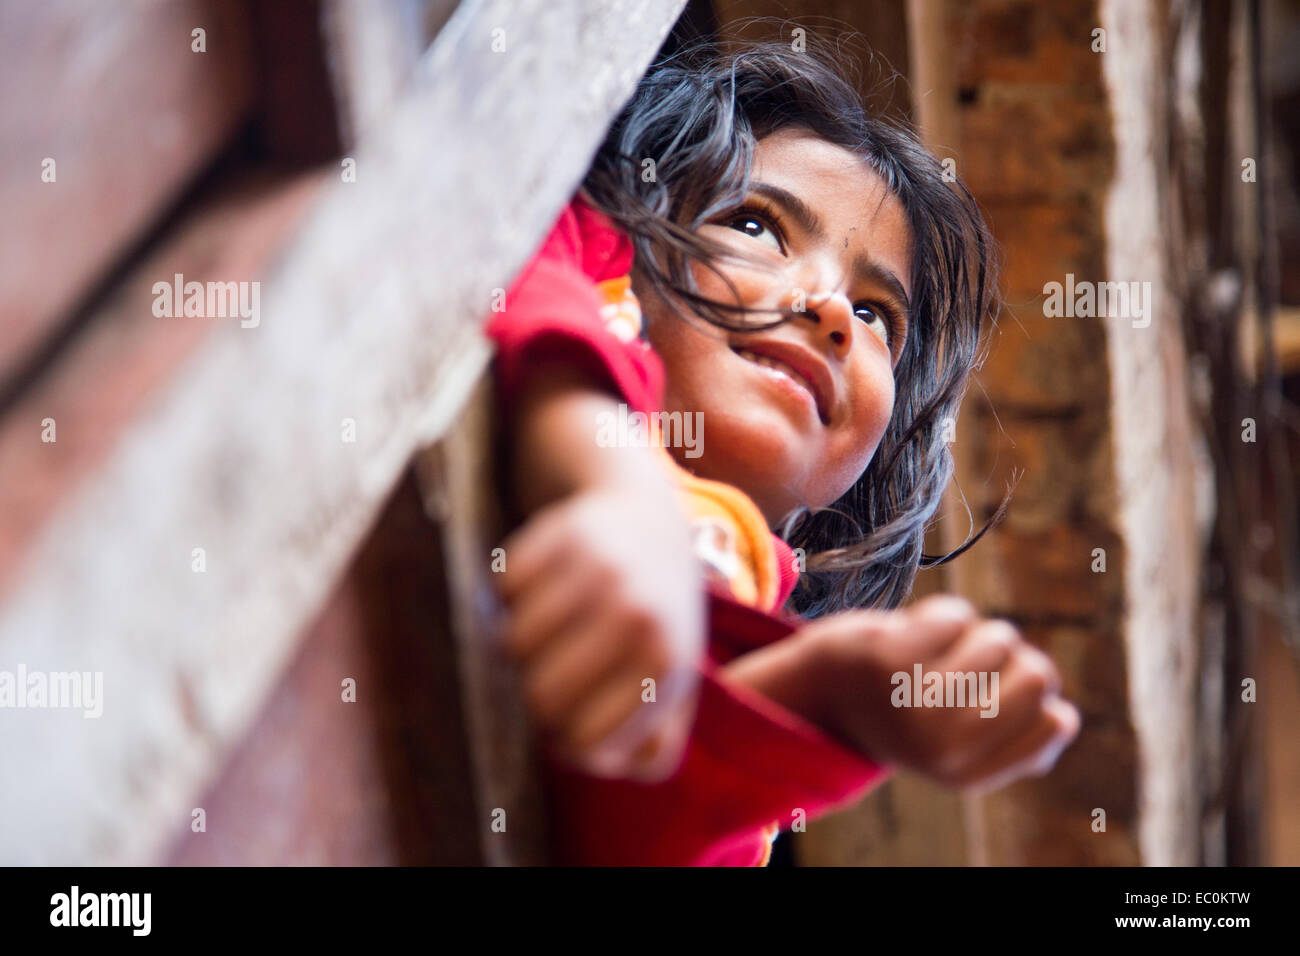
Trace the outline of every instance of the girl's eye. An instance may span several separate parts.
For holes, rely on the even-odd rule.
[[[745,213],[734,218],[726,225],[759,241],[770,245],[775,249],[783,252],[781,240],[762,218],[751,213]]]
[[[862,304],[854,307],[854,315],[864,322],[887,346],[892,348],[892,332],[890,318],[882,311],[869,305]]]

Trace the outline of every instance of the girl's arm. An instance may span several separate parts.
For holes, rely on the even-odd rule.
[[[581,370],[559,363],[534,368],[518,391],[508,429],[513,501],[528,518],[506,542],[502,592],[508,613],[507,646],[523,667],[525,695],[535,718],[555,748],[587,771],[603,776],[630,776],[644,780],[662,779],[678,765],[694,713],[699,663],[704,645],[702,581],[670,483],[647,447],[603,448],[596,441],[601,414],[617,414],[618,402]]]
[[[724,679],[756,690],[802,716],[872,760],[916,770],[948,785],[984,790],[1002,787],[1024,776],[1045,774],[1080,729],[1078,710],[1060,696],[1060,677],[1050,658],[1024,641],[1008,622],[979,619],[967,601],[949,596],[934,596],[900,612],[848,612],[807,624],[789,637],[730,661],[723,669]],[[918,666],[922,674],[976,674],[976,685],[990,692],[961,706],[913,706],[921,689],[911,689]]]
[[[507,424],[508,437],[507,460],[511,499],[525,515],[573,494],[598,488],[637,490],[647,495],[646,508],[676,507],[666,478],[645,447],[601,447],[597,439],[603,415],[617,415],[619,400],[601,383],[582,370],[553,359],[531,370],[519,386]]]
[[[697,717],[679,773],[653,787],[558,772],[551,774],[554,833],[563,835],[556,847],[558,863],[573,865],[752,865],[763,857],[772,823],[786,829],[851,801],[888,776],[889,769],[866,758],[777,701],[725,677],[719,664],[727,655],[724,644],[779,641],[792,632],[786,621],[716,595],[710,602],[711,651],[703,666]]]
[[[505,483],[520,525],[506,543],[506,570],[501,581],[507,614],[507,641],[521,667],[524,690],[537,724],[555,747],[591,773],[654,780],[669,774],[682,757],[699,681],[696,666],[703,653],[703,583],[689,548],[685,523],[648,448],[600,448],[597,415],[618,413],[620,404],[645,412],[658,400],[663,370],[649,351],[631,348],[605,328],[596,282],[627,273],[632,261],[632,248],[605,220],[576,202],[562,212],[547,238],[504,297],[504,309],[489,316],[484,330],[497,348],[494,369],[508,460]]]

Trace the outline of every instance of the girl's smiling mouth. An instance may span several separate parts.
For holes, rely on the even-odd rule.
[[[792,385],[809,400],[823,425],[829,424],[832,398],[834,394],[833,379],[824,361],[808,350],[796,345],[775,340],[757,340],[731,346],[732,352],[765,370],[765,375],[776,382],[788,386]]]

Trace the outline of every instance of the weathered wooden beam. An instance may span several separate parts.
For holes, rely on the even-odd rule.
[[[165,858],[167,865],[351,865],[479,865],[486,861],[482,845],[489,818],[479,812],[457,663],[459,655],[449,608],[446,563],[435,528],[424,511],[414,474],[408,470],[325,604],[304,631],[291,662],[209,789],[193,800],[204,811],[202,830],[188,817],[175,830],[176,838]],[[341,683],[349,679],[356,683],[345,693]]]
[[[499,643],[500,609],[491,577],[502,567],[488,558],[503,529],[501,507],[497,494],[493,404],[486,380],[466,407],[464,415],[442,441],[416,460],[427,511],[442,527],[453,630],[457,639],[457,660],[477,805],[472,825],[481,847],[484,861],[492,865],[538,865],[548,860],[543,798],[537,790],[535,751],[514,668],[510,667]]]
[[[457,0],[391,0],[382,4],[361,0],[327,0],[323,7],[323,26],[344,139],[348,145],[357,143],[389,114],[427,46],[457,6]]]
[[[135,863],[155,860],[233,740],[242,735],[288,660],[305,620],[318,608],[415,449],[431,442],[455,418],[490,357],[477,320],[527,257],[579,181],[610,120],[666,35],[682,3],[621,0],[591,6],[480,0],[462,3],[440,34],[387,123],[357,150],[355,182],[339,182],[316,209],[262,293],[257,324],[230,323],[216,330],[161,402],[127,434],[97,477],[44,531],[0,614],[0,658],[37,670],[103,673],[103,715],[85,720],[79,711],[13,710],[0,715],[5,759],[0,774],[0,816],[16,823],[0,832],[0,858],[9,863]],[[197,572],[195,548],[204,548],[205,571]]]
[[[86,318],[78,334],[61,349],[47,371],[23,391],[0,420],[0,607],[21,564],[48,522],[109,458],[124,432],[157,401],[160,393],[175,382],[179,370],[223,320],[178,317],[163,319],[153,316],[153,282],[179,273],[197,279],[260,278],[271,265],[324,185],[333,179],[333,169],[285,177],[258,172],[232,175],[231,181],[212,185],[203,199],[178,216],[165,238],[135,264]],[[44,420],[50,419],[53,442],[42,442]]]
[[[249,50],[239,7],[202,0],[106,5],[89,0],[51,0],[41,4],[0,3],[0,57],[6,76],[0,92],[0,204],[7,220],[0,242],[0,391],[59,327],[68,314],[228,140],[252,104]],[[203,30],[204,52],[195,52],[194,30]]]
[[[1168,38],[1159,4],[1101,1],[1098,20],[1115,52],[1100,57],[1114,118],[1115,168],[1105,207],[1106,272],[1117,280],[1143,279],[1153,291],[1147,326],[1120,316],[1105,323],[1113,409],[1118,513],[1124,542],[1125,638],[1129,676],[1130,717],[1136,733],[1142,814],[1138,833],[1144,864],[1193,865],[1200,856],[1204,742],[1198,728],[1198,705],[1204,668],[1222,667],[1221,662],[1200,660],[1200,582],[1213,507],[1206,493],[1214,479],[1201,432],[1193,419],[1178,281],[1168,262],[1183,250],[1169,238],[1168,193],[1162,159],[1171,119],[1165,108],[1192,78],[1151,68],[1163,60],[1159,44]]]

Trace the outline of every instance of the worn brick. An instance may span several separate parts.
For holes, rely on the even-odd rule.
[[[1037,86],[1048,85],[1102,88],[1101,68],[1097,53],[1092,52],[1092,30],[1100,25],[1095,5],[1090,3],[1041,3],[1030,0],[976,0],[950,6],[953,25],[958,31],[968,30],[972,41],[958,45],[964,54],[958,60],[960,82],[967,84],[992,80]]]
[[[1022,633],[1026,640],[1046,652],[1055,662],[1062,677],[1062,693],[1078,707],[1085,722],[1114,720],[1116,715],[1125,713],[1128,705],[1127,665],[1117,619],[1104,625],[1093,626],[1026,624],[1022,626]]]
[[[1001,287],[1013,316],[1004,316],[1004,322],[1042,314],[1043,285],[1049,281],[1063,281],[1067,271],[1094,279],[1104,270],[1103,247],[1096,205],[1079,197],[1043,202],[1008,199],[990,201],[981,195],[985,216],[1002,250]]]
[[[1141,863],[1136,832],[1138,818],[1137,767],[1133,731],[1122,723],[1085,725],[1079,737],[1063,754],[1051,774],[1043,778],[1025,780],[981,800],[978,810],[986,833],[987,863],[991,865],[1132,866]],[[1093,832],[1093,811],[1098,808],[1105,810],[1106,832]]]
[[[987,613],[1036,620],[1078,619],[1082,621],[1106,618],[1116,613],[1123,596],[1119,541],[1115,534],[1102,528],[1061,524],[1041,531],[1021,533],[1002,527],[989,531],[968,557],[953,564],[959,590],[971,596]],[[1103,574],[1091,571],[1093,549],[1100,547],[1107,551],[1107,569]]]
[[[1015,490],[1005,527],[1023,534],[1081,520],[1107,527],[1114,525],[1117,506],[1111,474],[1113,466],[1108,426],[1101,410],[1056,416],[1026,417],[1017,408],[996,408],[981,397],[975,401],[958,429],[959,473],[967,499],[986,513],[994,510],[1014,478]]]
[[[1103,134],[1086,135],[1087,123],[1100,128],[1109,119],[1105,103],[1090,93],[1048,88],[1027,90],[995,83],[981,88],[975,103],[961,111],[962,140],[957,169],[968,182],[980,185],[976,192],[988,202],[1011,198],[1061,201],[1077,195],[1093,196],[1110,165],[1110,140]],[[1007,148],[1012,141],[1017,148]]]

